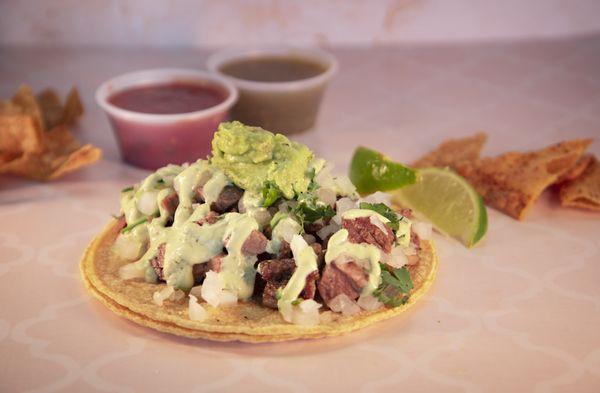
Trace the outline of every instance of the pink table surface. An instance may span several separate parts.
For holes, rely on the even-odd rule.
[[[437,280],[429,294],[405,315],[350,335],[332,339],[260,345],[195,341],[157,333],[116,317],[85,293],[78,272],[78,261],[86,245],[118,209],[118,190],[140,179],[146,173],[122,164],[107,122],[93,100],[93,91],[102,80],[125,71],[162,66],[203,67],[207,52],[121,49],[39,50],[20,48],[0,49],[0,95],[5,98],[23,81],[40,88],[50,85],[65,91],[74,82],[80,88],[87,110],[78,128],[80,137],[105,149],[104,161],[49,185],[11,179],[0,180],[0,391],[188,391],[301,392],[309,391],[484,392],[600,392],[600,215],[559,207],[553,194],[545,193],[525,222],[517,222],[491,209],[488,236],[478,248],[467,250],[455,242],[436,236],[441,262]],[[335,162],[343,172],[357,143],[377,148],[399,160],[409,162],[446,138],[484,130],[491,134],[485,154],[539,147],[568,138],[596,137],[590,151],[600,154],[600,36],[547,43],[497,44],[442,47],[426,46],[334,50],[342,69],[328,91],[316,129],[296,137]]]

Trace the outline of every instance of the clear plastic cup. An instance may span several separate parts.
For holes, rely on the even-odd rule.
[[[249,125],[260,126],[268,130],[285,134],[292,134],[308,129],[315,124],[323,94],[329,81],[337,71],[338,65],[333,55],[315,48],[265,47],[257,49],[228,49],[220,51],[209,57],[207,64],[208,69],[230,80],[239,89],[239,100],[232,109],[232,119],[237,120]],[[221,68],[228,63],[260,57],[298,57],[319,63],[324,66],[324,71],[316,76],[298,80],[279,82],[262,82],[234,77],[223,72]]]
[[[192,162],[209,154],[211,148],[210,144],[214,133],[221,122],[227,119],[230,109],[238,98],[237,89],[226,79],[208,72],[186,69],[153,69],[128,73],[111,79],[103,83],[96,91],[95,97],[97,102],[107,115],[117,138],[123,160],[135,166],[153,170],[170,163],[180,164],[186,162]],[[109,102],[110,97],[116,93],[130,88],[180,82],[207,85],[222,90],[224,94],[224,100],[216,105],[199,111],[177,114],[155,114],[136,112],[117,107]]]

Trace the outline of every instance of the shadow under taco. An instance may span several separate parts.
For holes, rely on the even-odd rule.
[[[360,199],[348,178],[331,174],[331,165],[317,157],[305,146],[258,128],[234,122],[221,124],[213,140],[213,156],[189,165],[170,165],[160,169],[136,185],[121,192],[121,216],[109,223],[87,248],[81,263],[82,276],[87,289],[113,312],[141,325],[175,335],[221,341],[267,342],[335,336],[356,330],[399,314],[414,304],[430,287],[437,269],[437,256],[423,224],[414,226],[409,211],[396,212],[385,203],[385,198],[375,195]]]

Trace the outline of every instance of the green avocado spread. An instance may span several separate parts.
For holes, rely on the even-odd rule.
[[[296,194],[306,192],[310,183],[308,172],[309,164],[314,155],[307,146],[291,141],[283,135],[271,133],[259,127],[253,127],[245,125],[237,121],[225,123],[221,123],[212,141],[212,154],[211,163],[220,169],[240,188],[258,193],[262,190],[266,183],[271,182],[277,186],[285,198],[292,199]]]

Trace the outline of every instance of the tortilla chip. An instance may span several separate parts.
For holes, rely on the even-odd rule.
[[[229,307],[213,308],[203,303],[209,314],[205,321],[193,321],[189,319],[187,297],[180,301],[167,300],[162,307],[153,303],[152,296],[154,292],[163,288],[165,284],[154,284],[136,280],[125,281],[119,278],[118,269],[127,262],[115,257],[111,249],[120,228],[116,219],[110,223],[105,229],[87,248],[80,265],[81,274],[87,289],[106,306],[112,311],[136,323],[159,331],[181,336],[221,341],[270,342],[336,336],[369,326],[379,321],[393,317],[405,311],[417,302],[430,287],[436,275],[438,261],[433,244],[429,241],[421,240],[420,262],[409,267],[414,286],[414,291],[406,304],[393,308],[383,308],[373,311],[364,311],[352,316],[344,316],[337,314],[335,320],[314,326],[299,326],[285,322],[278,311],[267,308],[253,301],[241,302]]]
[[[30,87],[22,85],[10,101],[0,102],[0,174],[12,174],[42,181],[55,179],[80,167],[97,161],[101,156],[101,151],[90,145],[81,146],[66,126],[73,122],[84,112],[76,89],[71,89],[64,107],[55,90],[47,89],[35,97]]]
[[[46,130],[50,129],[60,124],[61,124],[63,115],[64,108],[58,95],[53,89],[46,89],[37,95],[37,99],[42,113]]]
[[[64,131],[57,132],[55,136],[49,139],[48,144],[51,148],[42,153],[26,153],[21,156],[3,164],[0,168],[0,174],[11,174],[41,181],[53,180],[60,177],[81,167],[95,162],[101,158],[102,154],[101,150],[89,144],[81,146],[69,132],[65,127]]]
[[[577,161],[574,166],[564,173],[556,180],[555,184],[560,184],[566,181],[570,181],[575,179],[581,176],[583,172],[587,169],[588,166],[594,162],[594,156],[591,154],[586,154]]]
[[[596,158],[592,156],[591,162],[580,176],[574,179],[567,181],[559,186],[559,198],[562,205],[582,208],[591,210],[600,211],[600,164]]]
[[[68,93],[63,112],[61,120],[61,124],[72,125],[83,113],[83,106],[81,102],[79,94],[76,88],[72,88]]]
[[[0,115],[0,156],[5,157],[9,156],[13,157],[17,157],[25,153],[34,153],[43,151],[45,144],[43,131],[31,116],[23,114],[10,114],[6,115]]]
[[[65,105],[63,106],[57,93],[52,89],[47,89],[37,95],[37,99],[42,112],[46,130],[50,130],[59,125],[69,125],[75,122],[83,113],[83,107],[78,93],[76,89],[72,88],[68,94]]]
[[[30,87],[26,85],[21,85],[19,89],[12,98],[11,101],[12,104],[20,108],[21,112],[25,115],[31,116],[33,120],[37,127],[43,130],[45,124],[42,112],[40,107]]]
[[[481,150],[487,139],[487,134],[481,132],[469,137],[454,139],[450,139],[444,142],[437,148],[413,163],[413,167],[453,167],[462,161],[472,161],[479,158]]]
[[[559,143],[538,151],[522,153],[518,152],[511,152],[492,158],[484,158],[471,162],[463,161],[456,166],[456,171],[468,180],[482,196],[487,204],[517,219],[522,220],[530,208],[546,188],[567,172],[575,165],[591,142],[590,138]]]

